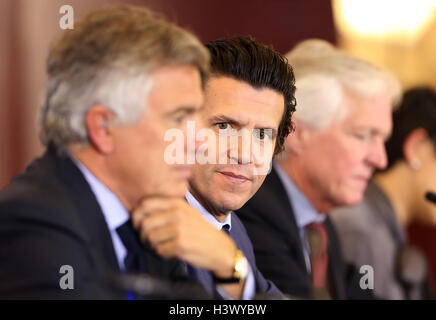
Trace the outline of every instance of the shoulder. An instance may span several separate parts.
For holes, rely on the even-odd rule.
[[[78,222],[74,214],[74,200],[71,198],[66,186],[56,175],[54,171],[50,169],[46,161],[40,159],[31,163],[25,172],[15,177],[11,183],[4,189],[0,193],[0,224],[11,227],[26,226],[39,227],[56,226],[68,229],[74,228]]]
[[[239,217],[233,211],[231,214],[231,218],[232,228],[233,232],[237,234],[238,236],[243,238],[245,241],[245,239],[251,242],[249,239],[247,231]]]
[[[291,202],[282,183],[281,182],[276,172],[273,170],[266,178],[263,184],[250,200],[241,208],[237,212],[237,213],[244,223],[248,223],[252,221],[263,222],[269,225],[275,225],[279,223],[284,219],[286,220],[290,212],[293,212]]]
[[[329,217],[331,220],[334,226],[340,233],[351,232],[357,232],[363,234],[370,232],[374,232],[374,229],[377,229],[380,225],[372,203],[367,199],[363,199],[363,201],[357,205],[350,207],[338,208],[329,213]]]

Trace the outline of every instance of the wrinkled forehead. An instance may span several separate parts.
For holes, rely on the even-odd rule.
[[[352,94],[345,92],[342,99],[343,107],[346,108],[346,115],[341,122],[343,126],[374,130],[386,135],[390,134],[392,127],[392,104],[390,96],[387,92],[381,92],[371,96],[364,96]]]
[[[269,88],[255,88],[246,82],[237,80],[227,77],[214,77],[208,81],[205,92],[205,102],[203,112],[206,118],[215,117],[219,115],[231,118],[243,125],[251,125],[269,127],[277,127],[280,121],[284,111],[284,99],[283,95]]]

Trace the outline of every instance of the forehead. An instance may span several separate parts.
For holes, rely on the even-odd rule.
[[[228,77],[220,76],[209,79],[206,86],[205,95],[205,103],[204,114],[206,118],[212,117],[219,114],[224,115],[238,121],[245,123],[251,123],[257,125],[272,127],[278,127],[280,121],[284,111],[284,99],[283,95],[274,90],[267,88],[257,89],[245,82]]]
[[[342,103],[348,108],[348,113],[343,122],[343,126],[354,128],[368,129],[379,132],[379,133],[388,135],[390,133],[392,125],[392,113],[391,100],[389,94],[386,92],[380,93],[376,95],[368,97],[364,97],[358,96],[349,92],[345,91]]]
[[[199,71],[195,67],[188,65],[176,65],[174,66],[165,66],[157,69],[150,74],[150,84],[148,100],[149,109],[154,111],[157,113],[165,113],[183,106],[199,108],[203,101],[203,93],[201,85],[201,79]]]

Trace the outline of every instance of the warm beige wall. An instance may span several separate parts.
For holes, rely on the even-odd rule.
[[[10,102],[8,98],[9,96],[7,93],[8,89],[7,82],[8,84],[7,73],[7,61],[9,61],[9,50],[5,50],[8,47],[10,31],[8,27],[10,23],[9,19],[10,15],[10,2],[4,1],[0,1],[0,30],[2,30],[2,36],[0,36],[0,181],[4,181],[7,177],[7,171],[1,168],[10,168],[10,163],[8,154],[9,146],[11,140],[9,136],[11,132],[8,127],[8,115]]]
[[[378,65],[383,66],[394,72],[399,78],[405,88],[408,88],[419,85],[427,85],[436,89],[436,20],[415,43],[411,44],[398,43],[386,41],[384,42],[356,37],[352,37],[341,34],[338,35],[338,44],[346,51],[361,58],[366,59]]]
[[[0,28],[1,32],[0,45],[0,189],[7,184],[14,173],[21,171],[34,156],[40,154],[43,149],[37,137],[36,118],[38,108],[45,79],[45,60],[50,41],[60,31],[59,20],[62,15],[58,11],[63,4],[71,4],[74,9],[75,19],[86,13],[105,4],[125,2],[133,3],[136,1],[110,0],[73,0],[69,1],[61,0],[0,0]]]

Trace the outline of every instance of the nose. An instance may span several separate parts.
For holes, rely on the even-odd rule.
[[[248,129],[242,129],[238,131],[238,135],[230,137],[230,144],[228,152],[228,156],[231,164],[236,164],[245,165],[253,163],[251,133]]]
[[[375,141],[370,151],[369,157],[369,161],[372,166],[378,169],[384,169],[387,165],[388,159],[387,161],[387,156],[384,142],[381,138],[380,140]]]
[[[201,141],[196,140],[197,132],[203,126],[197,115],[191,119],[186,122],[186,128],[184,132],[185,141],[184,146],[184,150],[187,157],[187,164],[193,164],[195,160],[195,156],[198,149],[201,144]]]

